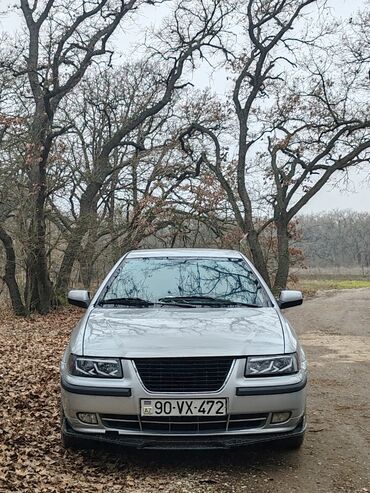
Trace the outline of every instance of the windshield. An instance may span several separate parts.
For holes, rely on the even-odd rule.
[[[231,305],[244,304],[259,307],[271,305],[267,294],[254,274],[243,259],[213,258],[164,258],[153,257],[149,258],[141,258],[125,259],[116,270],[99,299],[98,305],[130,304],[136,306],[157,303],[171,304],[175,302],[184,304],[209,305],[226,304]]]

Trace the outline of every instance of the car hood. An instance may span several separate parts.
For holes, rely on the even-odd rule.
[[[154,307],[150,308],[131,308],[121,309],[93,308],[87,320],[83,340],[83,355],[95,356],[131,358],[150,357],[239,356],[250,355],[275,354],[284,353],[284,337],[280,318],[275,308],[199,308]]]

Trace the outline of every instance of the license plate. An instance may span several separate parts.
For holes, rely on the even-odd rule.
[[[227,399],[188,399],[184,400],[172,399],[167,400],[159,399],[152,400],[142,399],[141,402],[141,416],[223,416],[227,414]]]

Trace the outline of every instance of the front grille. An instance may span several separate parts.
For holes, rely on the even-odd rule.
[[[106,428],[112,428],[120,430],[168,434],[196,434],[231,431],[239,430],[239,431],[263,427],[268,417],[267,413],[261,414],[238,414],[219,417],[214,416],[182,417],[142,417],[135,415],[126,415],[104,414],[100,415],[102,423]]]
[[[134,362],[144,386],[148,390],[154,392],[207,392],[219,390],[223,385],[230,370],[234,358],[226,357],[217,358],[213,357],[204,357],[202,358],[163,358],[141,359],[135,359]]]

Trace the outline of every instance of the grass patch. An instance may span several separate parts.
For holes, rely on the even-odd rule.
[[[351,289],[366,288],[370,288],[370,279],[363,280],[357,279],[301,279],[295,284],[288,286],[292,289],[298,289],[302,291],[307,296],[314,295],[317,291],[322,290],[330,290]]]

